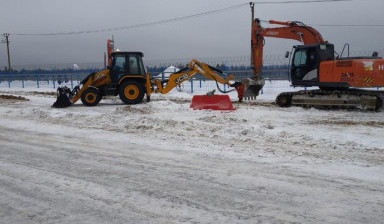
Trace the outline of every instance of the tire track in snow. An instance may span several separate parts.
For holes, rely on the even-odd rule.
[[[369,195],[384,194],[379,185],[373,186],[367,189],[367,183],[361,183],[357,180],[345,178],[336,180],[329,176],[310,171],[296,169],[289,164],[278,164],[241,160],[231,160],[226,157],[217,158],[208,153],[204,155],[137,145],[127,145],[124,141],[120,143],[109,141],[100,144],[87,137],[78,138],[78,133],[63,136],[36,131],[32,132],[6,127],[1,127],[0,139],[3,144],[0,167],[3,172],[0,178],[2,198],[9,202],[8,209],[16,209],[28,211],[25,215],[18,216],[14,213],[8,220],[44,222],[68,223],[86,218],[90,223],[96,221],[121,221],[134,220],[138,223],[146,223],[150,220],[157,222],[190,222],[253,223],[259,220],[269,221],[274,223],[305,222],[329,222],[345,220],[346,216],[339,216],[344,212],[353,222],[365,220],[369,216],[371,221],[378,221],[377,211],[381,206],[382,200]],[[106,135],[115,134],[107,131],[102,133]],[[365,214],[358,214],[356,207]],[[360,207],[369,204],[366,209]]]

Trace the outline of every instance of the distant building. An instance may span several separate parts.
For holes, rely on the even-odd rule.
[[[156,78],[160,79],[164,77],[165,78],[169,78],[169,76],[173,73],[178,72],[180,69],[174,66],[170,66],[167,68],[162,72],[155,76]]]

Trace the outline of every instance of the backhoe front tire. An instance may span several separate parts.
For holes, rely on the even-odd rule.
[[[122,101],[126,104],[136,104],[141,103],[143,99],[145,94],[144,84],[141,82],[134,80],[127,80],[122,83],[119,87],[119,96]]]
[[[86,106],[96,106],[100,101],[102,97],[98,90],[95,88],[88,88],[82,93],[81,98],[82,103]]]

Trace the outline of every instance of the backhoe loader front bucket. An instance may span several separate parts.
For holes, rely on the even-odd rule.
[[[244,91],[244,99],[247,100],[254,100],[258,96],[260,91],[263,87],[265,83],[266,82],[262,79],[258,80],[248,78],[244,79],[243,78],[242,82],[244,85],[245,90]]]
[[[63,108],[71,106],[72,102],[71,103],[72,95],[73,95],[71,90],[67,87],[65,86],[63,87],[59,87],[57,90],[57,99],[52,106],[52,107],[59,108]]]
[[[205,95],[194,95],[192,99],[192,101],[190,107],[191,108],[199,110],[205,109],[218,110],[235,110],[230,99],[228,95],[211,95],[213,96]]]

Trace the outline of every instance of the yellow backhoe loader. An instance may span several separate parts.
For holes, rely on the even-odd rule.
[[[166,94],[174,88],[198,74],[203,75],[217,83],[225,84],[234,88],[228,91],[222,91],[218,88],[221,92],[225,93],[236,90],[240,101],[242,100],[245,89],[243,83],[237,81],[233,75],[229,75],[223,78],[223,72],[202,62],[196,60],[192,60],[187,67],[177,72],[170,75],[169,79],[165,80],[152,79],[149,74],[145,72],[142,58],[144,53],[138,52],[114,52],[110,54],[111,64],[106,70],[91,74],[84,79],[72,91],[67,87],[59,87],[57,91],[57,100],[52,107],[60,108],[67,107],[75,103],[80,99],[85,106],[94,106],[99,103],[103,96],[112,95],[119,96],[122,101],[127,104],[137,104],[142,102],[145,94],[148,102],[152,93],[157,93]]]

